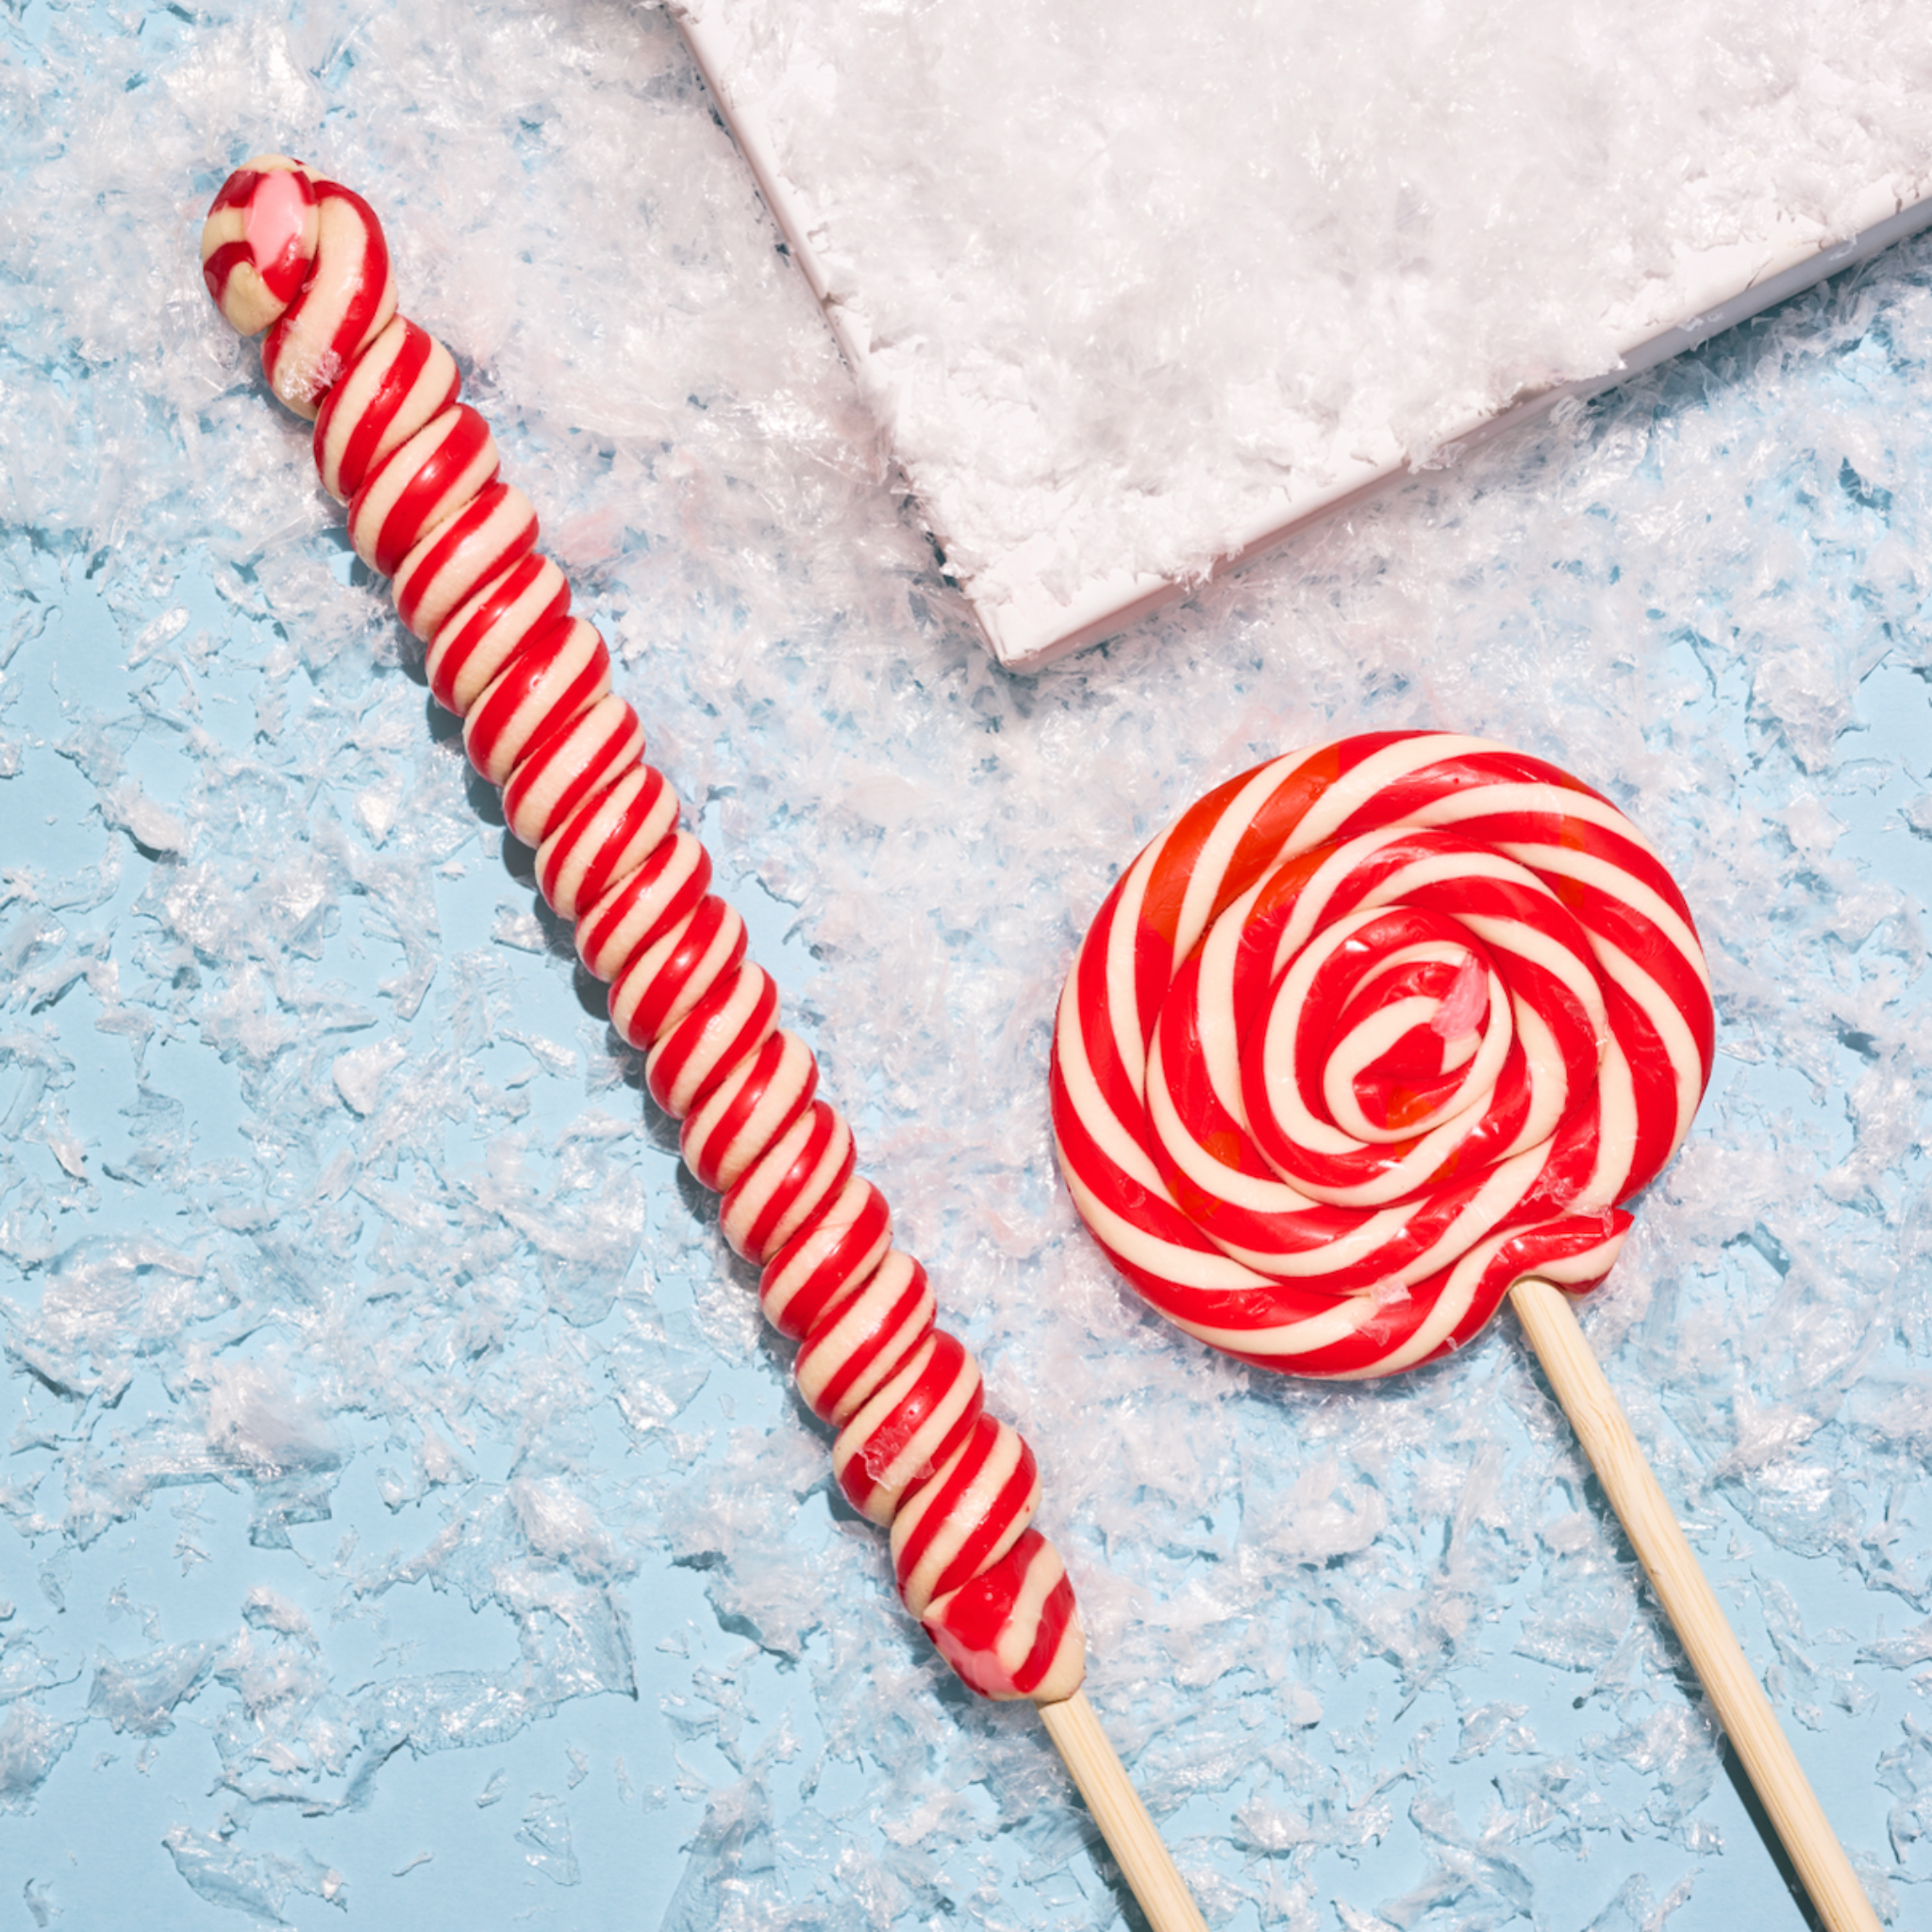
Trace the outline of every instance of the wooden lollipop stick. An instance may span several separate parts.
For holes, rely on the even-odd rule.
[[[1563,1292],[1533,1277],[1515,1284],[1509,1297],[1554,1390],[1763,1805],[1827,1932],[1881,1932],[1877,1919],[1709,1585]]]
[[[1077,1690],[1065,1701],[1039,1706],[1041,1719],[1087,1804],[1153,1932],[1208,1932],[1205,1923],[1158,1831],[1083,1692]]]

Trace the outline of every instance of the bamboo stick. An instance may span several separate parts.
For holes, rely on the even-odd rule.
[[[1065,1701],[1039,1707],[1041,1719],[1101,1831],[1153,1932],[1207,1932],[1206,1924],[1145,1807],[1082,1691],[1077,1690]]]
[[[1880,1932],[1880,1924],[1786,1736],[1574,1314],[1568,1297],[1548,1283],[1531,1277],[1516,1284],[1509,1294],[1522,1324],[1669,1619],[1827,1932]]]

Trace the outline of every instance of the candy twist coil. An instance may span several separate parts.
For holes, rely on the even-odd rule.
[[[734,1250],[761,1267],[760,1304],[780,1331],[801,1341],[794,1375],[812,1411],[837,1428],[833,1468],[853,1507],[891,1532],[894,1574],[902,1598],[960,1676],[982,1695],[1055,1703],[1072,1696],[1085,1674],[1082,1630],[1061,1558],[1030,1524],[1041,1495],[1032,1453],[1011,1428],[985,1414],[979,1368],[958,1339],[939,1328],[924,1269],[891,1245],[891,1214],[877,1190],[858,1175],[849,1124],[817,1091],[812,1054],[779,1024],[777,987],[747,956],[744,921],[710,889],[712,867],[660,772],[643,762],[644,733],[632,707],[611,690],[611,657],[593,625],[573,613],[563,573],[537,551],[539,521],[526,497],[498,478],[498,453],[484,419],[458,401],[461,378],[449,351],[399,314],[381,225],[362,199],[283,156],[247,162],[219,192],[203,232],[202,259],[210,296],[244,335],[266,329],[263,367],[277,396],[314,425],[314,456],[324,487],[346,507],[351,542],[369,566],[391,578],[400,619],[426,646],[425,675],[436,698],[463,719],[463,745],[479,773],[502,788],[507,824],[535,853],[540,890],[575,928],[584,964],[610,986],[611,1024],[645,1057],[646,1082],[657,1104],[684,1124],[681,1149],[690,1171],[723,1196],[720,1223]]]
[[[1533,1274],[1577,1292],[1604,1279],[1631,1223],[1623,1204],[1661,1171],[1686,1134],[1711,1069],[1715,1024],[1707,967],[1684,898],[1649,845],[1614,805],[1552,765],[1480,740],[1428,732],[1364,735],[1280,758],[1217,788],[1151,843],[1119,880],[1086,936],[1059,1003],[1051,1076],[1060,1161],[1079,1209],[1119,1269],[1156,1307],[1208,1343],[1262,1367],[1348,1379],[1394,1374],[1459,1348],[1482,1327],[1514,1281]]]

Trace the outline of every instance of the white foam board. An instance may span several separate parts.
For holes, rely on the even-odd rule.
[[[1558,401],[1617,381],[1932,221],[1932,10],[1728,0],[1628,1],[1612,14],[1568,0],[1369,0],[1341,22],[1306,0],[1199,0],[1184,13],[1142,0],[1039,0],[1020,10],[982,0],[673,0],[683,32],[996,658],[1026,669],[1108,633],[1209,574]]]

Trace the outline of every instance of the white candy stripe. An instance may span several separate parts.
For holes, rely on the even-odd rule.
[[[503,789],[505,817],[516,838],[535,849],[581,804],[639,761],[644,748],[644,736],[636,713],[626,701],[608,691],[564,727],[536,742],[512,769]]]
[[[678,815],[678,799],[655,767],[638,763],[577,806],[574,812],[543,839],[538,852],[537,877],[547,901],[562,917],[573,918],[637,870],[672,833]]]
[[[1083,1122],[1094,1135],[1106,1162],[1138,1185],[1160,1193],[1164,1186],[1158,1170],[1125,1124],[1105,1104],[1086,1054],[1085,1038],[1076,1022],[1066,1032],[1066,1049],[1060,1064],[1065,1081],[1076,1097],[1076,1106]],[[1078,1012],[1074,974],[1070,976],[1059,1005],[1062,1015]],[[1142,1042],[1136,1047],[1141,1064],[1141,1080],[1144,1084],[1146,1049]]]
[[[834,1474],[857,1509],[881,1526],[890,1524],[908,1488],[930,1477],[980,1411],[984,1385],[975,1360],[953,1337],[937,1330],[924,1341],[908,1364],[861,1407],[841,1430],[832,1447]],[[917,1413],[909,1426],[901,1419]]]
[[[396,311],[395,283],[381,228],[364,202],[334,182],[316,182],[318,226],[313,269],[299,296],[263,340],[262,359],[271,389],[294,413],[312,421],[325,396],[362,348],[385,329]]]
[[[611,986],[608,997],[611,1024],[630,1044],[645,1051],[700,1001],[745,956],[746,933],[741,915],[717,897],[707,897],[672,929],[635,955]]]
[[[1220,1107],[1239,1118],[1245,1117],[1239,1073],[1242,1035],[1234,1009],[1233,979],[1241,933],[1265,883],[1264,879],[1232,901],[1201,945],[1198,1008],[1202,1041],[1202,1066]]]
[[[375,467],[348,506],[348,533],[358,557],[380,575],[393,575],[411,550],[472,502],[496,475],[500,461],[493,440],[478,413],[460,403],[444,411]]]
[[[1218,896],[1241,841],[1245,838],[1251,821],[1299,761],[1281,758],[1259,768],[1230,803],[1202,848],[1185,895],[1174,936],[1175,958],[1184,958],[1207,927],[1214,900]]]
[[[794,1363],[794,1380],[811,1411],[836,1426],[842,1426],[907,1361],[932,1327],[937,1307],[924,1270],[911,1257],[891,1249],[870,1276],[812,1328]]]
[[[816,1085],[816,1064],[808,1049],[793,1035],[782,1029],[724,1075],[689,1113],[679,1141],[685,1164],[703,1184],[716,1191],[726,1191],[809,1102]]]
[[[1547,784],[1491,781],[1479,788],[1451,790],[1411,813],[1410,824],[1451,829],[1469,820],[1506,815],[1555,815],[1597,825],[1632,842],[1654,859],[1658,856],[1631,821],[1612,803],[1592,793]],[[1507,848],[1515,856],[1524,848],[1512,843]]]
[[[1268,1286],[1270,1276],[1216,1249],[1174,1244],[1148,1232],[1140,1223],[1129,1221],[1090,1190],[1075,1170],[1063,1170],[1076,1208],[1102,1244],[1133,1266],[1186,1291],[1218,1293]]]
[[[1148,880],[1162,841],[1157,841],[1132,868],[1124,881],[1108,940],[1106,969],[1110,1009],[1114,1017],[1113,1045],[1137,1088],[1145,1076],[1145,1042],[1136,1008],[1133,941]]]
[[[525,645],[537,641],[568,618],[570,589],[554,561],[535,555],[523,559],[500,581],[483,586],[436,631],[425,659],[425,674],[437,698],[458,716],[467,716],[481,693]]]
[[[729,1243],[740,1256],[762,1265],[770,1260],[824,1203],[833,1198],[850,1177],[854,1163],[854,1141],[844,1117],[823,1101],[815,1101],[727,1191],[720,1208],[720,1226]]]
[[[406,319],[397,315],[357,359],[332,391],[318,416],[313,447],[319,476],[325,490],[339,502],[347,502],[375,465],[454,403],[459,388],[459,375],[447,348]]]
[[[1599,857],[1570,848],[1517,845],[1509,849],[1524,862],[1546,874],[1571,878],[1624,901],[1669,941],[1690,968],[1709,987],[1707,961],[1692,929],[1671,906],[1644,883],[1623,873]]]
[[[1297,855],[1327,841],[1345,822],[1389,786],[1429,766],[1505,748],[1486,740],[1448,733],[1428,733],[1407,737],[1385,746],[1353,768],[1312,807],[1296,829],[1288,850]],[[1306,763],[1309,753],[1299,757],[1297,764]]]
[[[580,957],[593,975],[608,982],[615,982],[643,947],[657,941],[673,924],[687,918],[706,893],[712,874],[708,857],[699,841],[681,828],[653,847],[639,865],[624,875],[577,918],[576,941]]]
[[[464,744],[474,765],[491,784],[503,785],[525,752],[552,730],[559,729],[609,692],[610,659],[598,633],[581,619],[572,618],[518,652],[482,692],[463,721]]]
[[[647,1054],[646,1085],[653,1097],[671,1119],[682,1121],[702,1097],[734,1067],[748,1062],[774,1029],[779,1007],[775,984],[762,968],[747,960],[724,976],[684,1017],[654,1041]]]
[[[891,1246],[891,1209],[874,1184],[855,1176],[794,1234],[762,1270],[759,1287],[760,1308],[774,1327],[793,1338],[805,1337],[880,1264]]]
[[[1313,1353],[1349,1340],[1378,1312],[1374,1304],[1366,1294],[1339,1298],[1327,1310],[1300,1320],[1251,1330],[1193,1322],[1182,1315],[1170,1314],[1173,1324],[1208,1345],[1226,1353],[1282,1357],[1281,1366],[1292,1373],[1294,1363],[1287,1357]]]
[[[892,1519],[891,1543],[902,1599],[915,1617],[923,1614],[937,1594],[947,1591],[1004,1557],[1028,1526],[1041,1500],[1041,1486],[1025,1443],[1009,1425],[982,1415],[967,1439],[927,1482],[913,1492]],[[965,1575],[948,1574],[963,1564]]]
[[[538,522],[526,496],[513,486],[497,484],[489,487],[462,510],[425,537],[404,557],[391,587],[399,616],[414,635],[425,641],[435,636],[450,614],[481,589],[493,583],[534,548],[539,533]]]

